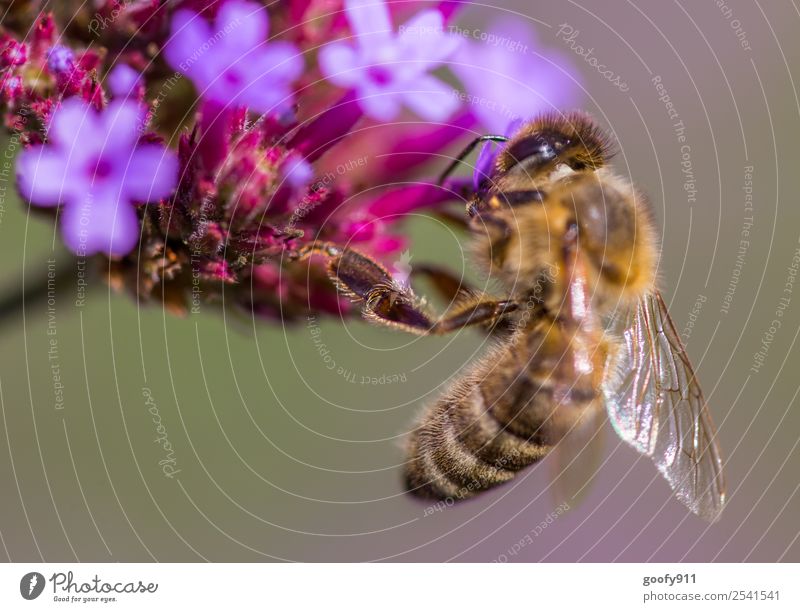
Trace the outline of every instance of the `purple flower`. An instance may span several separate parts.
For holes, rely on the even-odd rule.
[[[505,145],[495,142],[489,141],[484,143],[476,160],[473,172],[473,190],[478,193],[485,184],[487,180],[491,178],[496,160]],[[503,131],[498,134],[511,138],[522,126],[523,122],[523,118],[517,118],[509,123]]]
[[[484,128],[494,133],[505,134],[510,123],[519,119],[527,119],[541,112],[573,106],[578,96],[579,86],[568,60],[550,52],[542,53],[531,30],[516,19],[502,18],[495,21],[488,30],[485,37],[486,42],[471,42],[463,46],[456,55],[452,68],[464,85],[473,111],[479,118]]]
[[[430,70],[439,66],[455,52],[462,42],[459,37],[445,33],[442,14],[437,10],[427,10],[420,13],[394,33],[388,9],[383,0],[344,0],[347,16],[355,38],[355,45],[342,42],[331,43],[321,49],[319,59],[322,72],[334,84],[358,91],[358,101],[365,113],[375,119],[387,122],[395,118],[404,104],[423,118],[432,121],[440,121],[449,117],[461,103],[452,88],[429,74]]]
[[[28,50],[26,44],[10,39],[6,41],[6,45],[0,52],[0,68],[6,68],[10,67],[21,66],[25,64],[28,58]]]
[[[73,52],[68,48],[58,45],[60,46],[55,46],[48,51],[47,56],[48,68],[52,74],[58,75],[65,73],[72,69],[75,58]]]
[[[223,106],[246,106],[263,113],[283,111],[293,103],[290,83],[299,77],[303,69],[302,57],[294,45],[284,42],[264,43],[269,27],[267,12],[262,5],[239,0],[230,0],[220,7],[213,29],[201,15],[186,9],[177,11],[172,20],[172,35],[165,48],[166,57],[171,66],[191,79],[205,100]]]
[[[285,180],[293,189],[300,189],[306,186],[310,182],[314,175],[311,165],[304,159],[296,153],[291,153],[284,161],[281,167],[281,170]]]
[[[144,108],[133,102],[114,102],[101,114],[75,97],[65,101],[53,115],[48,132],[49,144],[32,146],[20,155],[17,165],[18,186],[22,195],[34,205],[51,207],[62,203],[61,229],[65,242],[70,249],[81,256],[102,252],[114,256],[124,256],[136,246],[139,236],[139,221],[133,203],[155,201],[169,196],[177,184],[178,162],[175,154],[159,144],[137,144],[144,116]]]
[[[141,74],[131,67],[126,64],[119,64],[110,72],[107,78],[107,83],[110,90],[114,96],[119,98],[136,97],[137,91],[141,86]]]

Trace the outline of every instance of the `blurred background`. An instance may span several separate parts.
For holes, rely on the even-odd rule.
[[[800,13],[794,3],[735,0],[720,2],[519,2],[466,10],[459,23],[480,30],[498,16],[513,15],[535,30],[541,50],[570,61],[584,88],[581,106],[612,131],[620,147],[613,165],[650,195],[662,232],[661,278],[664,295],[706,391],[725,458],[730,500],[720,521],[710,526],[686,512],[651,464],[607,430],[603,464],[584,500],[557,514],[547,460],[521,474],[514,482],[455,506],[432,506],[402,493],[402,440],[419,410],[488,345],[474,330],[443,338],[413,338],[352,321],[321,318],[291,326],[254,321],[238,312],[206,306],[183,319],[112,292],[100,280],[90,279],[84,303],[77,282],[59,277],[55,299],[5,317],[0,338],[0,512],[1,558],[17,561],[446,561],[800,561],[800,466],[798,393],[800,286],[793,281],[791,265],[800,245],[799,99]],[[74,263],[55,246],[53,224],[27,213],[7,179],[0,184],[0,244],[4,293],[38,282],[50,269],[66,273]],[[439,261],[472,276],[460,233],[421,213],[406,226],[413,239],[410,264]],[[17,147],[6,139],[0,150],[11,159]],[[752,183],[752,202],[746,201],[746,180]]]

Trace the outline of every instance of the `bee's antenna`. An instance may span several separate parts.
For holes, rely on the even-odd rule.
[[[449,176],[458,166],[480,143],[489,141],[494,142],[507,142],[509,138],[502,135],[494,135],[490,134],[478,137],[465,147],[464,149],[452,162],[444,171],[440,176],[438,180],[438,185],[442,186],[444,182]]]

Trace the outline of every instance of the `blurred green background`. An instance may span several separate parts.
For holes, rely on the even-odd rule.
[[[100,281],[92,280],[86,306],[76,307],[77,286],[60,281],[50,320],[45,303],[5,321],[0,339],[0,492],[0,556],[15,561],[248,561],[271,560],[338,561],[377,560],[800,561],[800,469],[798,392],[800,285],[789,295],[783,290],[799,240],[800,118],[796,77],[800,77],[800,15],[792,4],[729,0],[730,16],[714,2],[513,2],[470,10],[463,20],[478,27],[515,6],[520,19],[530,19],[543,48],[571,59],[585,86],[583,107],[611,129],[620,144],[614,167],[649,193],[663,232],[662,285],[676,324],[683,330],[698,299],[704,298],[686,344],[706,390],[725,454],[730,500],[722,519],[711,527],[686,513],[650,464],[608,432],[605,461],[588,496],[529,541],[525,539],[554,510],[547,460],[508,485],[467,503],[438,510],[402,494],[402,438],[419,409],[486,346],[483,336],[471,331],[444,338],[411,338],[356,321],[318,320],[318,330],[258,322],[209,306],[183,320],[112,293]],[[45,275],[50,256],[61,272],[73,264],[59,251],[53,256],[53,223],[30,216],[8,187],[0,211],[1,280],[6,294]],[[412,263],[432,260],[470,271],[457,235],[434,219],[418,215],[406,226],[413,238]],[[681,146],[652,79],[657,74],[685,124],[697,194],[693,203],[684,189]],[[562,23],[580,31],[577,40],[631,86],[622,93],[555,35]],[[745,219],[745,166],[753,166],[753,224],[728,312],[722,307],[736,269]],[[750,370],[783,296],[791,298],[759,370]],[[57,409],[53,365],[63,384],[63,409]],[[361,383],[385,374],[406,380],[396,384]],[[326,344],[327,360],[320,354],[314,337]],[[179,472],[165,478],[163,461]]]

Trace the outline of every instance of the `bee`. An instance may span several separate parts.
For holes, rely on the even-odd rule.
[[[608,418],[623,440],[651,459],[679,499],[696,515],[713,522],[726,504],[723,465],[711,416],[689,359],[657,287],[657,231],[648,202],[630,183],[607,168],[611,141],[590,117],[580,113],[542,115],[521,127],[512,137],[486,136],[476,139],[446,170],[443,179],[482,141],[502,142],[495,160],[466,205],[475,262],[503,288],[498,297],[464,287],[456,277],[436,267],[417,268],[452,302],[446,314],[435,316],[408,284],[396,281],[382,265],[358,251],[331,244],[313,245],[302,257],[314,252],[329,256],[329,275],[348,296],[361,303],[364,317],[373,322],[420,335],[443,334],[471,326],[483,326],[498,339],[485,357],[467,367],[437,401],[426,407],[408,440],[405,478],[408,491],[424,497],[461,500],[508,481],[555,449],[564,468]]]

